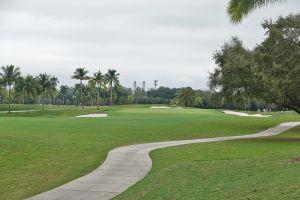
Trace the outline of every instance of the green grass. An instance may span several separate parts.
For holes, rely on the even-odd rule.
[[[76,115],[93,112],[97,109],[89,108],[84,110],[73,108],[54,110],[36,113],[13,113],[14,116],[0,115],[0,159],[0,199],[22,199],[50,189],[83,175],[99,166],[105,158],[108,151],[113,148],[124,145],[156,141],[175,140],[255,133],[285,121],[300,121],[300,117],[296,115],[278,115],[268,118],[249,118],[226,115],[217,110],[183,109],[149,109],[147,104],[143,106],[121,106],[110,109],[104,108],[110,115],[106,118],[71,118]],[[154,156],[154,167],[150,174],[161,169],[159,166],[172,166],[180,158],[167,159],[164,165],[159,159],[157,168]],[[202,155],[202,151],[195,150],[193,154]],[[182,155],[182,162],[185,162],[184,158],[190,155]],[[143,184],[147,187],[147,182],[142,182],[135,187]],[[178,157],[175,152],[172,157]],[[203,145],[199,145],[200,150]],[[194,188],[197,192],[199,188]],[[176,178],[176,176],[168,178]],[[126,195],[130,195],[130,191]]]
[[[153,163],[153,167],[149,175],[129,190],[115,199],[141,199],[145,200],[156,199],[228,199],[276,199],[280,200],[287,199],[300,199],[300,127],[298,127],[281,135],[275,136],[269,138],[246,140],[219,142],[212,143],[187,145],[157,150],[151,153]]]
[[[40,110],[42,109],[42,105],[39,105],[35,104],[33,105],[29,104],[31,105],[17,104],[11,104],[11,109],[12,111],[19,110],[28,110],[26,109],[33,110]],[[0,104],[0,111],[8,111],[9,105],[7,104]],[[55,109],[60,108],[65,106],[59,106],[45,105],[45,109]]]

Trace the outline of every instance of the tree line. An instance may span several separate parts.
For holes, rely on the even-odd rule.
[[[286,17],[280,17],[275,20],[266,20],[262,25],[265,31],[265,38],[261,43],[256,45],[254,49],[250,50],[244,47],[242,41],[236,37],[232,37],[230,41],[225,43],[213,56],[217,67],[210,75],[209,80],[209,85],[213,95],[218,102],[232,103],[236,106],[243,106],[245,110],[249,108],[250,102],[254,100],[264,102],[270,105],[273,104],[282,108],[287,108],[295,111],[300,114],[300,14],[295,15],[290,15]]]
[[[9,114],[11,110],[11,103],[17,103],[30,104],[37,103],[42,105],[42,110],[44,110],[45,103],[56,105],[57,97],[61,97],[59,105],[74,104],[80,99],[80,104],[83,110],[84,106],[85,95],[88,91],[94,98],[96,92],[96,99],[97,109],[99,109],[101,99],[100,94],[102,89],[109,90],[110,96],[109,105],[113,105],[113,91],[115,87],[119,86],[119,73],[113,69],[109,69],[107,73],[103,74],[100,70],[91,76],[88,76],[89,71],[84,68],[77,68],[71,78],[79,80],[81,82],[73,87],[69,87],[66,85],[61,85],[59,90],[57,87],[59,82],[57,77],[46,73],[42,73],[35,77],[31,75],[21,76],[20,68],[13,65],[1,66],[0,79],[1,86],[0,89],[0,97],[1,103],[8,103]],[[84,80],[88,81],[87,85],[82,84]],[[70,102],[65,102],[67,98]]]
[[[0,78],[0,103],[7,103],[10,112],[12,103],[31,104],[40,104],[43,111],[46,104],[55,105],[74,105],[84,107],[85,105],[96,106],[98,110],[101,105],[126,104],[174,104],[184,106],[204,108],[219,108],[227,105],[216,106],[213,102],[212,96],[210,91],[194,90],[190,87],[184,88],[174,88],[164,87],[152,88],[146,91],[138,87],[134,92],[131,88],[127,88],[120,85],[119,78],[120,74],[115,70],[111,69],[103,74],[100,70],[89,76],[89,71],[84,68],[77,68],[74,72],[71,78],[80,81],[73,86],[62,85],[58,87],[59,81],[57,77],[46,73],[42,73],[36,76],[28,75],[22,76],[20,68],[10,65],[1,67]]]

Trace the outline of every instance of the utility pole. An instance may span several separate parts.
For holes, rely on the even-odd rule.
[[[154,81],[155,91],[157,87],[158,80],[154,80]]]

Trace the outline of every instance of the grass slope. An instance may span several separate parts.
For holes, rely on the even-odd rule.
[[[153,167],[149,175],[129,190],[115,199],[150,199],[243,199],[300,199],[300,126],[281,135],[265,138],[246,140],[219,142],[212,143],[187,145],[157,150],[151,153],[153,161]]]
[[[33,117],[24,117],[24,113],[15,113],[15,117],[0,117],[0,178],[0,199],[22,199],[50,189],[83,175],[99,166],[105,158],[108,151],[113,148],[129,144],[157,141],[174,140],[244,134],[255,133],[285,121],[300,121],[300,117],[296,115],[279,115],[268,118],[249,118],[226,115],[216,110],[184,109],[150,109],[145,106],[123,106],[110,109],[108,118],[72,118],[68,117],[86,112],[91,113],[94,109],[87,109],[83,111],[79,109],[50,110],[40,114],[32,113],[25,113]],[[172,159],[168,160],[172,164]]]

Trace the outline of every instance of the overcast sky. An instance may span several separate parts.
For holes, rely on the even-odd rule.
[[[131,88],[135,79],[140,87],[144,79],[148,88],[153,87],[153,80],[157,79],[159,86],[177,87],[190,86],[203,89],[207,87],[208,73],[215,67],[212,56],[216,49],[232,36],[239,36],[248,48],[252,48],[264,38],[264,32],[260,25],[264,19],[292,13],[298,13],[300,9],[300,0],[288,0],[284,4],[267,7],[254,11],[238,26],[232,25],[226,13],[226,5],[229,0],[213,0],[209,1],[199,0],[55,0],[48,1],[41,0],[0,0],[0,66],[12,64],[21,68],[23,74],[37,74],[43,72],[51,73],[59,78],[61,84],[72,84],[76,81],[69,79],[75,68],[80,67],[85,67],[91,72],[99,70],[105,72],[109,68],[113,68],[119,71],[121,84]]]

